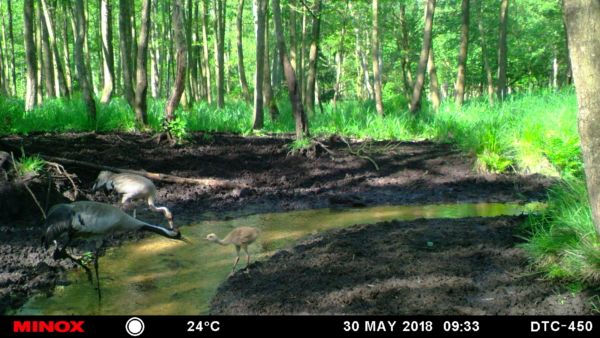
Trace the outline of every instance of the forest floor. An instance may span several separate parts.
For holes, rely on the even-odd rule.
[[[330,207],[355,207],[388,204],[422,204],[468,202],[505,202],[543,200],[552,180],[542,176],[480,174],[473,171],[474,158],[445,144],[393,142],[352,143],[353,152],[359,149],[377,163],[379,170],[367,158],[354,156],[338,138],[321,140],[334,156],[318,147],[307,155],[289,153],[290,137],[245,137],[223,134],[194,134],[187,144],[173,147],[158,143],[147,135],[119,134],[69,133],[3,137],[0,141],[0,148],[23,147],[27,155],[42,154],[122,168],[139,169],[184,177],[224,179],[234,187],[210,186],[157,182],[159,204],[167,205],[174,214],[176,227],[208,219],[227,218],[259,213]],[[210,308],[213,313],[368,313],[391,314],[493,314],[497,313],[562,314],[592,313],[586,292],[572,294],[559,285],[541,279],[529,270],[524,252],[515,247],[521,240],[516,237],[519,217],[499,217],[488,219],[477,218],[453,220],[440,219],[358,225],[313,236],[296,247],[281,251],[265,261],[252,264],[250,275],[238,273],[221,286]],[[0,187],[0,313],[19,307],[36,292],[51,292],[57,284],[67,283],[64,273],[72,264],[52,260],[51,253],[41,247],[41,214],[19,184]],[[79,198],[115,203],[118,197],[90,191],[99,170],[82,166],[64,165],[69,172],[77,175],[77,183],[82,193]],[[44,205],[47,184],[43,181],[30,184]],[[138,208],[140,218],[163,224],[161,216]],[[62,200],[59,192],[52,192],[49,204]],[[122,240],[135,240],[140,235],[130,235],[112,242],[116,246]],[[436,244],[432,247],[422,247],[424,238]]]

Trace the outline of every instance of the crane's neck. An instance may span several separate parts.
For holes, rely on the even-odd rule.
[[[143,222],[139,221],[142,223],[140,230],[153,232],[168,238],[175,239],[181,239],[181,233],[178,231],[172,230],[158,226]]]
[[[225,246],[230,244],[230,242],[222,239],[216,238],[214,241],[214,242],[219,244]]]

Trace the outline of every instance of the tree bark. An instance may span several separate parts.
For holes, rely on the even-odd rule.
[[[212,103],[212,96],[211,77],[209,57],[208,32],[207,26],[208,6],[208,0],[202,0],[202,13],[201,17],[202,27],[203,51],[203,63],[204,71],[206,82],[206,91],[207,99],[208,103]]]
[[[46,23],[42,18],[39,18],[38,22],[40,26],[41,32],[42,55],[41,55],[43,62],[43,76],[45,96],[48,97],[55,97],[55,80],[53,64],[54,65],[48,34],[49,36],[48,31]],[[40,3],[37,5],[41,7]],[[41,9],[39,12],[42,13]]]
[[[299,88],[297,84],[295,72],[288,57],[283,35],[283,30],[282,26],[279,0],[272,0],[273,14],[275,25],[275,31],[280,60],[283,66],[287,84],[289,96],[291,102],[295,123],[296,139],[300,139],[309,136],[309,126],[301,99]]]
[[[337,102],[343,90],[342,85],[343,71],[343,67],[345,52],[345,45],[346,23],[346,17],[345,15],[342,22],[342,26],[340,35],[340,39],[337,52],[335,53],[336,73],[336,78],[334,86],[334,90],[333,103],[334,107],[336,107]],[[348,1],[346,1],[346,8],[348,5]]]
[[[478,1],[478,6],[479,15],[478,22],[478,27],[480,35],[481,50],[483,62],[484,69],[486,76],[487,84],[488,100],[491,105],[494,101],[494,89],[493,78],[491,69],[487,55],[487,49],[485,39],[485,31],[483,25],[483,20],[482,1]]]
[[[469,0],[462,0],[461,7],[461,13],[462,11],[461,20],[461,39],[458,58],[458,67],[456,87],[456,103],[460,108],[464,101],[465,89],[466,65],[468,53],[469,16],[470,7]]]
[[[37,70],[36,49],[34,41],[34,9],[33,0],[24,0],[24,33],[25,53],[27,65],[27,80],[25,100],[25,110],[28,111],[32,110],[36,104],[37,86]]]
[[[53,22],[51,13],[46,0],[42,0],[41,5],[43,9],[43,15],[50,49],[50,53],[52,54],[53,64],[52,70],[53,74],[52,78],[57,80],[54,91],[56,95],[59,95],[64,97],[68,97],[70,93],[65,74],[65,69],[63,66],[59,51],[58,45],[56,39],[55,27]]]
[[[42,104],[43,100],[43,87],[42,83],[43,79],[43,64],[41,24],[41,20],[39,20],[42,16],[41,6],[35,6],[35,22],[38,24],[35,24],[35,44],[37,59],[37,71],[36,76],[37,80],[37,85],[36,100],[37,104]]]
[[[498,80],[497,95],[499,100],[503,100],[507,94],[507,79],[506,75],[507,63],[507,32],[508,10],[509,0],[502,0],[500,12],[499,44],[498,47]]]
[[[279,112],[276,102],[273,98],[273,91],[271,79],[270,60],[270,56],[269,52],[270,48],[269,29],[269,20],[268,5],[265,14],[265,32],[264,36],[265,40],[264,47],[264,66],[263,75],[264,73],[263,82],[263,97],[264,105],[268,108],[270,120],[273,121],[277,119]],[[278,61],[275,63],[279,63]]]
[[[255,25],[256,47],[256,69],[255,76],[254,99],[253,124],[253,129],[262,129],[264,124],[263,102],[264,63],[265,41],[265,14],[268,0],[254,0],[253,6]]]
[[[439,84],[437,77],[437,73],[435,63],[433,44],[430,48],[428,60],[428,72],[430,83],[430,95],[433,108],[437,111],[441,103],[441,94]]]
[[[151,37],[150,49],[151,69],[151,78],[150,82],[151,92],[152,97],[156,99],[160,96],[160,75],[161,75],[159,66],[161,61],[159,43],[159,31],[160,31],[158,23],[158,1],[152,7],[152,11],[154,15],[155,20],[150,22],[152,26],[150,35]]]
[[[136,78],[135,101],[135,106],[134,106],[136,118],[139,124],[146,126],[148,122],[147,113],[147,90],[148,86],[147,75],[148,44],[149,38],[151,6],[151,0],[143,0],[141,10],[141,25],[138,38],[138,44],[136,66]]]
[[[10,54],[11,62],[8,63],[10,67],[10,71],[12,76],[12,93],[15,97],[17,95],[16,76],[16,68],[14,48],[14,36],[12,8],[12,0],[7,0],[8,20],[9,41],[10,43]]]
[[[435,6],[435,0],[427,0],[426,7],[427,5],[426,11],[423,38],[422,49],[420,55],[418,68],[416,78],[414,84],[412,97],[410,105],[410,112],[414,114],[420,110],[422,93],[427,65],[432,38],[432,29]]]
[[[296,73],[297,70],[297,29],[296,24],[297,26],[296,14],[297,0],[289,0],[289,12],[290,46],[290,61],[293,69]]]
[[[101,24],[102,47],[103,65],[103,88],[100,103],[106,103],[110,101],[114,87],[114,53],[112,43],[112,3],[108,0],[101,0],[100,16]]]
[[[173,0],[173,21],[174,37],[176,48],[176,59],[177,67],[174,86],[172,93],[167,102],[165,110],[165,118],[168,123],[174,119],[174,112],[181,98],[185,87],[186,67],[187,62],[186,59],[186,43],[184,35],[183,8],[182,0]]]
[[[243,31],[242,27],[243,15],[244,0],[239,0],[238,4],[236,25],[237,31],[237,44],[238,66],[238,70],[240,83],[242,90],[243,96],[246,101],[250,101],[251,98],[245,72],[244,61],[243,48],[243,44],[242,40],[243,36]]]
[[[370,80],[368,68],[366,58],[362,44],[361,45],[360,29],[357,17],[357,15],[353,9],[352,3],[349,3],[348,7],[353,21],[354,30],[356,42],[355,47],[355,52],[359,70],[357,73],[358,77],[357,82],[357,96],[362,98],[366,97],[363,95],[364,91],[363,88],[366,89],[367,97],[371,98],[373,95],[373,89],[371,85]]]
[[[569,44],[569,50],[579,109],[578,122],[587,185],[593,220],[595,225],[597,236],[600,237],[600,151],[600,103],[600,64],[597,59],[600,54],[600,4],[597,0],[563,0],[563,14],[565,19]]]
[[[309,59],[306,86],[306,98],[305,96],[306,109],[309,114],[314,114],[315,98],[315,84],[317,76],[317,65],[319,49],[321,5],[321,0],[314,0],[312,11],[313,19],[312,24],[311,41],[309,55]]]
[[[96,120],[96,105],[93,97],[92,86],[89,80],[89,75],[87,72],[88,67],[85,63],[84,49],[85,31],[85,26],[84,7],[83,0],[75,0],[75,9],[74,14],[76,23],[75,40],[75,45],[74,49],[75,53],[75,60],[80,86],[82,90],[82,94],[90,119],[95,122]]]
[[[215,27],[217,50],[217,105],[220,109],[224,108],[225,77],[225,64],[224,60],[225,48],[225,26],[226,4],[226,0],[215,0]]]
[[[373,9],[372,32],[372,61],[373,71],[374,93],[377,113],[381,116],[384,116],[384,110],[382,98],[382,78],[380,66],[381,64],[381,59],[379,43],[379,28],[378,17],[379,5],[378,0],[373,0],[372,5]]]
[[[70,15],[68,8],[68,4],[65,2],[60,2],[62,5],[62,14],[63,28],[61,32],[62,43],[64,72],[67,90],[70,94],[72,91],[72,81],[71,66],[69,49],[68,47],[69,43],[68,34],[69,24],[67,19]]]
[[[119,43],[120,49],[121,65],[123,85],[123,94],[129,105],[133,108],[135,104],[133,85],[133,77],[132,52],[131,25],[131,16],[130,11],[131,5],[129,0],[119,0],[119,23],[120,39]]]
[[[400,4],[400,22],[402,33],[401,40],[401,44],[403,55],[401,62],[403,73],[403,81],[407,95],[411,91],[413,84],[413,80],[411,70],[410,53],[409,36],[409,32],[407,20],[405,13],[405,4]]]

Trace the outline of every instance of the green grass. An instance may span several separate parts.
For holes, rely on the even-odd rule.
[[[525,247],[534,263],[550,277],[596,283],[600,281],[600,257],[599,242],[592,224],[583,175],[583,167],[577,127],[577,104],[573,88],[567,88],[559,91],[545,90],[511,96],[507,101],[490,106],[485,98],[470,100],[459,110],[451,101],[445,102],[436,114],[426,108],[417,118],[407,111],[407,102],[399,96],[388,95],[385,101],[386,117],[378,117],[371,101],[339,101],[336,106],[326,103],[309,118],[311,134],[319,136],[335,134],[361,139],[384,140],[432,140],[451,143],[464,152],[476,156],[476,170],[499,173],[509,171],[521,173],[536,173],[557,177],[560,182],[549,193],[548,207],[543,214],[531,216],[524,227],[529,240]],[[0,98],[0,134],[25,134],[33,132],[100,131],[135,131],[137,127],[132,110],[123,99],[117,98],[107,105],[98,105],[98,117],[95,124],[88,120],[83,102],[78,98],[70,100],[49,100],[31,112],[25,113],[23,100]],[[217,109],[215,105],[199,102],[185,109],[179,108],[170,127],[177,139],[184,141],[193,131],[216,132],[228,132],[240,134],[289,133],[295,130],[289,102],[285,96],[278,99],[280,118],[274,122],[265,117],[265,128],[258,132],[252,130],[252,106],[242,101],[229,101],[224,109]],[[151,100],[148,107],[149,128],[155,131],[162,130],[165,100]],[[290,144],[290,150],[305,148],[311,141],[303,138]]]
[[[23,156],[15,163],[15,167],[17,176],[22,177],[28,175],[37,175],[43,168],[45,163],[37,154],[32,156]]]

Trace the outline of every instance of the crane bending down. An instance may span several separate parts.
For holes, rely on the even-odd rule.
[[[154,203],[156,196],[156,188],[152,181],[143,176],[125,173],[115,173],[108,171],[101,171],[98,176],[92,189],[95,191],[103,187],[110,191],[111,190],[116,190],[118,194],[123,194],[121,203],[124,207],[128,201],[142,199],[146,200],[150,209],[157,212],[162,212],[168,222],[170,228],[174,229],[172,214],[167,207],[163,206],[156,207]],[[134,218],[135,216],[135,208],[134,210]]]
[[[252,244],[256,240],[260,234],[260,230],[256,228],[252,227],[243,226],[235,229],[230,232],[224,239],[220,239],[213,233],[207,235],[206,239],[224,246],[227,245],[232,244],[235,246],[237,255],[231,272],[229,276],[233,275],[236,266],[239,261],[240,255],[240,248],[243,248],[245,252],[247,257],[247,261],[246,268],[249,266],[250,256],[248,252],[248,245]]]
[[[73,241],[78,239],[95,242],[95,249],[93,257],[97,284],[98,297],[100,302],[101,298],[100,282],[98,275],[98,259],[99,252],[103,245],[104,239],[111,234],[121,232],[126,232],[139,230],[150,231],[171,239],[186,241],[178,230],[172,230],[141,221],[130,216],[118,208],[108,204],[90,201],[80,201],[67,204],[59,204],[52,207],[45,222],[47,229],[41,241],[47,249],[50,243],[57,245],[53,255],[54,259],[69,258],[85,269],[89,279],[92,283],[91,271],[86,265],[66,252],[66,248]],[[60,247],[58,241],[64,238],[66,242]]]

